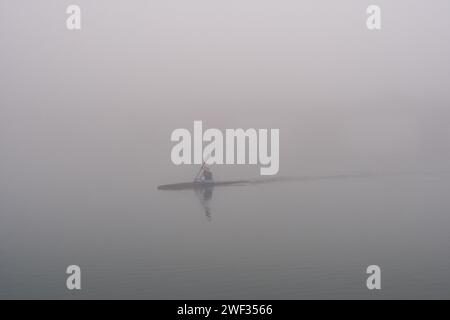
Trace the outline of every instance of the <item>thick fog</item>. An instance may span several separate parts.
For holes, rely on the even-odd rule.
[[[170,159],[170,135],[175,128],[193,129],[193,120],[202,120],[205,128],[280,128],[280,176],[329,175],[362,172],[393,173],[398,172],[437,173],[449,170],[450,152],[450,2],[446,0],[346,1],[251,0],[89,1],[14,1],[0,0],[0,250],[4,259],[2,297],[38,295],[39,289],[27,287],[28,279],[42,273],[54,274],[75,256],[100,267],[92,248],[107,255],[128,248],[126,244],[146,243],[147,237],[161,245],[148,255],[161,258],[177,237],[167,238],[175,231],[166,226],[188,223],[176,215],[186,204],[156,190],[157,184],[191,181],[199,166],[175,166]],[[259,177],[259,166],[212,166],[217,180]],[[366,7],[374,2],[382,8],[382,29],[370,32],[366,26]],[[66,29],[66,7],[74,2],[81,7],[82,30],[70,31]],[[297,210],[295,191],[275,191],[285,209]],[[243,199],[242,207],[262,212],[270,194],[267,190],[253,196],[260,201],[257,209]],[[319,215],[313,218],[312,231],[330,222]],[[214,199],[227,211],[240,206],[221,202],[216,190]],[[53,284],[39,280],[49,296],[55,296]],[[326,196],[319,190],[311,196],[319,203]],[[254,240],[250,227],[242,245]],[[189,230],[181,227],[177,236],[188,238]],[[276,233],[282,238],[284,229],[275,222]],[[339,221],[359,224],[344,214]],[[144,211],[149,222],[144,232],[142,216]],[[155,258],[164,270],[170,262]],[[67,255],[67,259],[52,255],[60,250]],[[438,209],[448,213],[450,207],[443,203]],[[294,290],[279,296],[295,298]],[[230,235],[230,224],[220,227]],[[140,264],[131,258],[127,266]],[[158,297],[157,291],[151,291],[149,297]],[[387,218],[379,226],[386,226],[391,219]],[[241,224],[250,223],[243,214]],[[137,266],[131,273],[140,274]],[[188,203],[198,209],[186,195]],[[166,208],[171,202],[176,209]]]

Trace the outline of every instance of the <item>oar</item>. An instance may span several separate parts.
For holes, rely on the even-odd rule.
[[[207,158],[203,160],[203,162],[198,172],[194,178],[194,182],[196,180],[202,171],[205,165],[207,160],[208,160],[211,155],[210,153]]]

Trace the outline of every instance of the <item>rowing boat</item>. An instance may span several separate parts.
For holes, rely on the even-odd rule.
[[[234,180],[230,181],[197,181],[180,183],[160,185],[156,188],[159,190],[177,190],[198,189],[202,189],[214,187],[231,186],[245,185],[250,183],[250,180]]]

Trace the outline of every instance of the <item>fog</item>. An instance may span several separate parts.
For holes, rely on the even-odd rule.
[[[74,1],[0,1],[0,252],[3,260],[0,275],[0,297],[71,297],[64,289],[66,266],[73,263],[87,269],[87,289],[77,297],[202,298],[242,298],[369,297],[356,283],[364,283],[365,269],[373,255],[399,273],[389,273],[392,287],[380,297],[448,297],[448,281],[437,285],[450,265],[443,246],[448,243],[450,204],[447,199],[450,152],[450,43],[450,1],[375,1],[382,9],[382,30],[367,31],[365,9],[374,1],[270,1],[266,0],[76,1],[82,11],[82,30],[67,31],[65,8]],[[193,129],[193,120],[202,120],[205,128],[280,128],[280,176],[411,172],[409,177],[357,181],[274,184],[246,189],[214,190],[211,222],[206,219],[194,194],[156,191],[157,184],[191,181],[199,166],[175,166],[170,159],[170,134],[177,128]],[[216,180],[251,179],[259,176],[258,165],[223,165],[211,167]],[[422,275],[424,292],[411,291],[399,270],[406,268],[410,274]],[[420,270],[407,268],[413,261],[419,261]],[[316,270],[302,275],[295,273],[303,268]],[[339,235],[333,239],[332,226],[337,227]],[[336,271],[346,269],[343,279]],[[230,282],[218,281],[226,275]],[[399,260],[398,251],[407,255]]]

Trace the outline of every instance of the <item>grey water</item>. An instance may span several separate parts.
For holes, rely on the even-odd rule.
[[[448,254],[449,234],[449,176],[411,176],[296,182],[221,188],[214,189],[208,218],[193,191],[167,192],[124,184],[103,183],[76,187],[52,188],[39,186],[13,205],[11,200],[2,204],[2,223],[0,228],[2,260],[1,298],[40,298],[221,299],[404,298],[449,298],[449,278],[450,258]],[[65,287],[65,267],[75,263],[82,268],[83,286],[80,292],[70,292]],[[382,270],[382,290],[377,292],[368,291],[365,284],[367,265],[378,264]]]
[[[65,3],[48,2],[0,1],[0,299],[167,299],[419,299],[450,299],[450,125],[450,59],[449,32],[449,1],[378,1],[383,11],[383,29],[371,34],[365,27],[365,6],[355,0],[342,4],[335,1],[233,1],[105,1],[77,1],[83,10],[82,31],[71,32],[65,28]],[[158,191],[157,185],[192,181],[199,166],[175,166],[170,160],[172,130],[179,128],[192,130],[193,120],[202,120],[205,128],[280,128],[280,171],[274,181],[204,190]],[[262,179],[257,165],[218,165],[211,168],[217,181]],[[68,291],[66,267],[75,264],[82,268],[82,290]],[[380,265],[382,290],[367,290],[367,266]],[[284,181],[277,177],[310,177]]]

